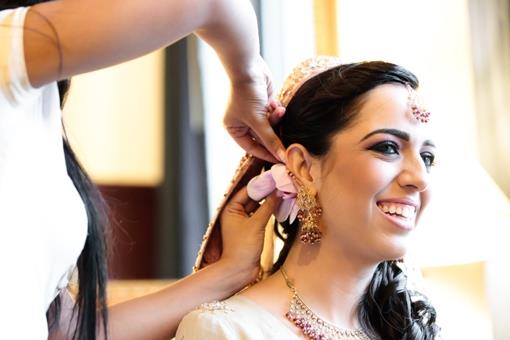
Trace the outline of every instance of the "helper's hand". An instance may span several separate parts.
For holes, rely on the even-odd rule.
[[[255,157],[276,163],[285,162],[285,150],[281,142],[274,132],[271,126],[277,123],[279,119],[283,116],[285,109],[273,98],[273,91],[272,78],[268,68],[262,57],[259,56],[255,62],[249,73],[250,77],[238,80],[232,79],[231,84],[231,96],[224,119],[224,123],[227,130],[236,142],[240,146]]]
[[[260,205],[248,197],[246,186],[234,195],[228,203],[222,213],[221,217],[223,248],[223,252],[220,261],[233,263],[237,271],[244,274],[241,278],[242,283],[240,287],[243,287],[256,279],[259,269],[261,255],[264,241],[265,227],[271,215],[276,208],[280,200],[274,192]]]

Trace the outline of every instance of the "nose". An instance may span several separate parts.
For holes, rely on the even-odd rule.
[[[398,183],[403,187],[412,189],[416,191],[421,192],[425,191],[428,187],[429,183],[429,173],[427,168],[421,156],[419,155],[410,155],[404,158],[402,163],[403,167],[398,177]]]

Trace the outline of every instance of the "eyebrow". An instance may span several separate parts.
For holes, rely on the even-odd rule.
[[[371,132],[361,139],[360,142],[361,142],[376,134],[389,134],[394,136],[407,142],[409,142],[410,138],[410,135],[406,132],[401,130],[395,129],[378,129]],[[431,140],[427,140],[425,141],[424,141],[423,145],[428,146],[435,147],[435,145]]]

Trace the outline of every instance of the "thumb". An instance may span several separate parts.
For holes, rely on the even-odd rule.
[[[259,227],[264,227],[267,223],[270,217],[275,211],[277,207],[281,200],[281,198],[276,195],[276,190],[266,198],[264,202],[255,212],[250,219],[252,219],[255,224],[261,226]]]
[[[270,124],[269,120],[264,116],[264,117],[253,122],[250,126],[253,131],[257,136],[267,150],[274,156],[282,162],[286,163],[285,149],[282,143],[275,133],[273,129]]]

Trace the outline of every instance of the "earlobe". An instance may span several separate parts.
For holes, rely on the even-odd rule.
[[[301,183],[307,187],[311,194],[316,195],[316,189],[314,185],[314,178],[312,174],[313,173],[314,159],[306,149],[300,144],[293,144],[288,147],[286,152],[287,162],[287,168]]]

